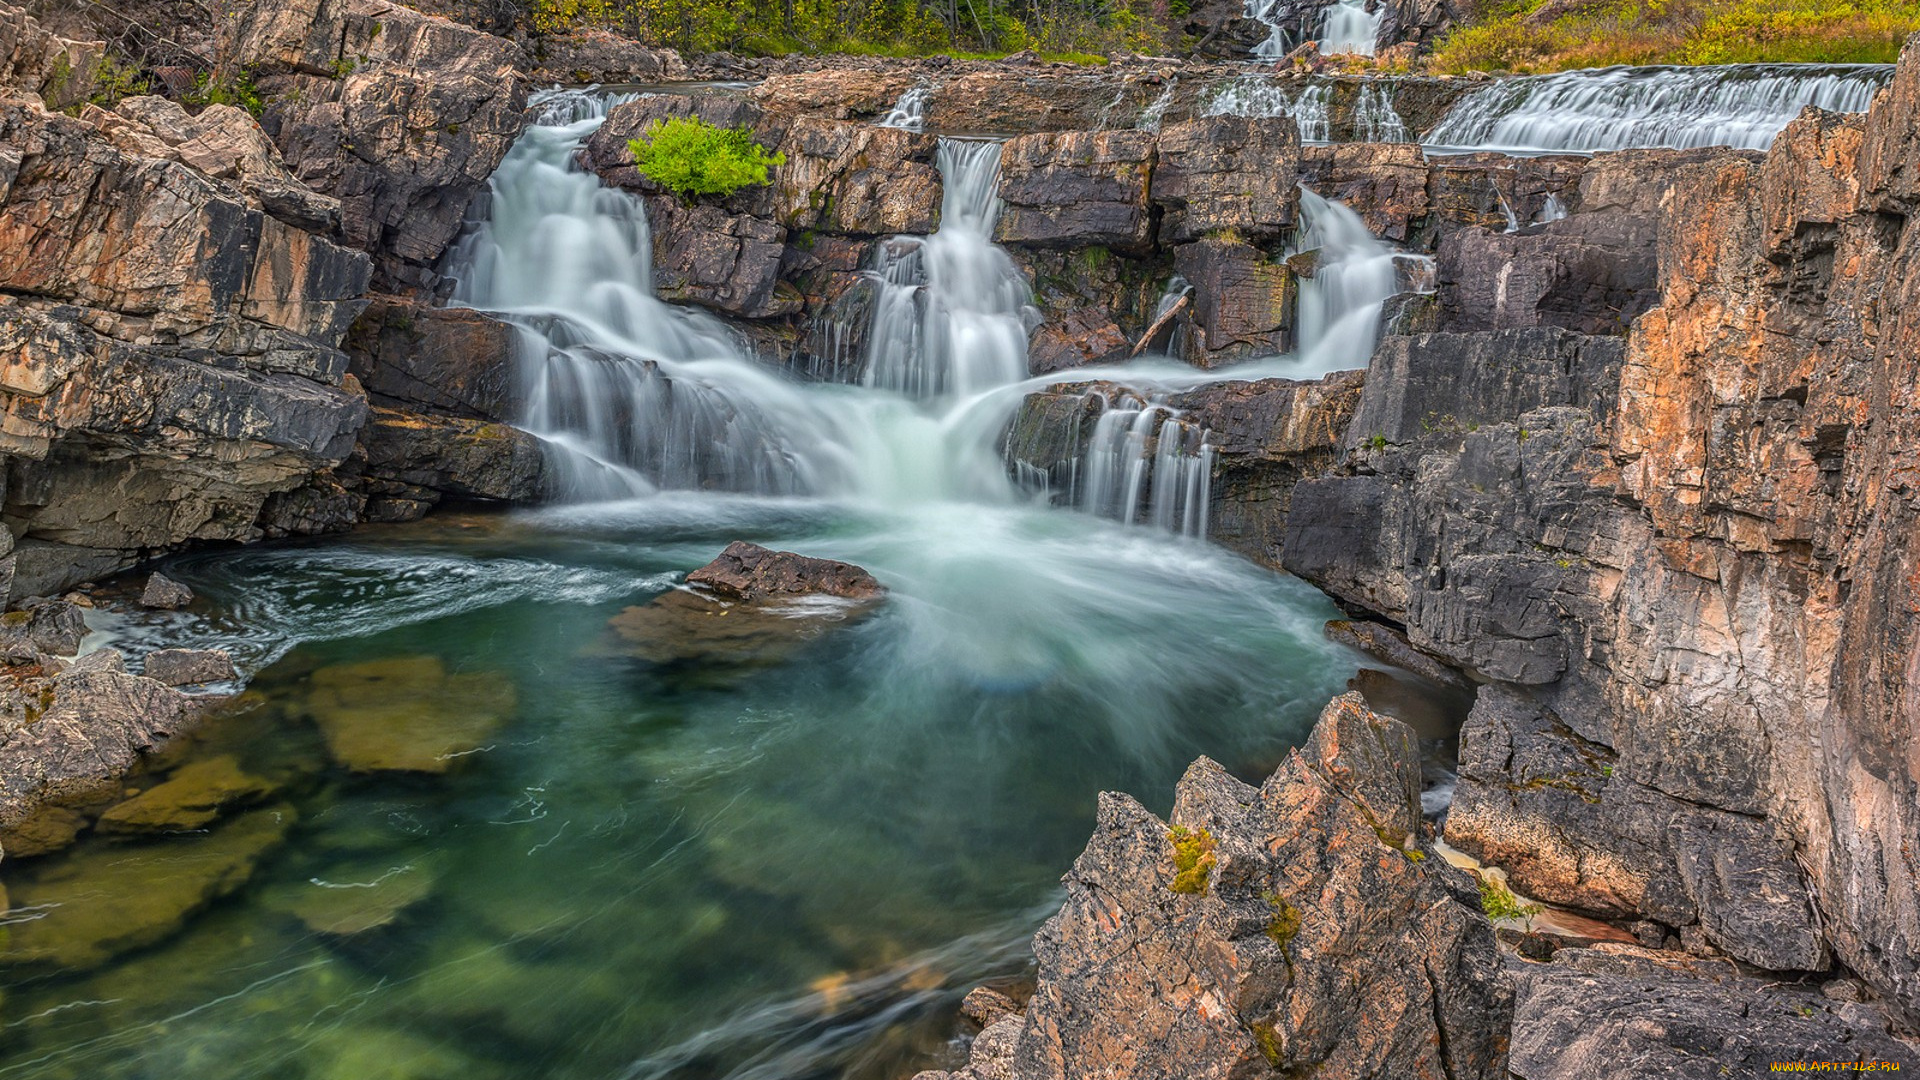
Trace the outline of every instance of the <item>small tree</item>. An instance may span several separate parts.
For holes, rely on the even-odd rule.
[[[1481,878],[1479,886],[1482,908],[1489,919],[1495,922],[1508,921],[1519,921],[1530,934],[1532,928],[1532,919],[1543,911],[1541,905],[1532,903],[1522,903],[1503,881],[1487,874]]]
[[[637,169],[654,182],[684,198],[706,195],[729,195],[743,188],[768,183],[769,168],[785,164],[785,153],[770,153],[753,139],[751,130],[745,127],[722,128],[696,118],[675,118],[656,121],[629,143]]]

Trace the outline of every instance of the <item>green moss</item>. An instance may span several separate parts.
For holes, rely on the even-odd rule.
[[[1284,1061],[1282,1041],[1274,1024],[1262,1021],[1254,1023],[1251,1027],[1256,1045],[1270,1066],[1275,1069],[1281,1069]]]
[[[644,176],[685,198],[707,195],[727,196],[744,188],[769,182],[769,168],[785,164],[784,153],[769,154],[765,147],[754,141],[748,127],[722,128],[696,118],[675,118],[653,122],[639,137],[628,141],[637,168]]]
[[[1204,892],[1211,872],[1216,864],[1216,839],[1205,829],[1194,830],[1178,825],[1169,828],[1167,838],[1174,849],[1175,876],[1169,887],[1173,892],[1185,894],[1199,894]]]
[[[1365,445],[1375,451],[1382,451],[1388,447],[1389,442],[1383,434],[1375,434],[1366,441]]]
[[[20,627],[29,624],[33,617],[30,611],[9,611],[0,617],[0,623],[10,627]]]
[[[1262,898],[1267,902],[1273,913],[1265,930],[1269,938],[1284,949],[1297,936],[1302,923],[1302,914],[1299,909],[1284,897],[1275,892],[1262,893]]]

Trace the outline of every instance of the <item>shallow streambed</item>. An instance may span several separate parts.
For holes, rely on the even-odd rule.
[[[236,809],[195,833],[154,837],[88,835],[61,853],[0,863],[13,904],[0,1077],[539,1077],[897,1076],[943,1060],[954,996],[982,978],[1017,975],[1062,874],[1087,837],[1098,790],[1127,790],[1160,811],[1180,771],[1202,753],[1253,779],[1273,768],[1358,663],[1320,632],[1335,610],[1312,589],[1203,544],[1036,506],[931,502],[892,507],[692,495],[531,515],[438,518],[324,543],[195,556],[168,568],[203,594],[200,608],[162,628],[174,643],[242,644],[263,667],[238,705],[143,779],[245,776]],[[824,635],[786,663],[754,669],[715,664],[663,669],[620,655],[605,631],[608,618],[659,593],[734,538],[858,562],[893,589],[878,617]],[[141,629],[117,624],[111,636],[132,649]]]

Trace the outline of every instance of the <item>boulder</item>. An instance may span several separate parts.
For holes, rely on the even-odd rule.
[[[1174,248],[1174,269],[1192,285],[1191,330],[1183,359],[1200,367],[1214,367],[1257,356],[1273,356],[1290,349],[1297,294],[1297,280],[1288,265],[1248,242],[1227,236],[1211,236]]]
[[[167,649],[151,653],[145,658],[143,671],[146,676],[169,686],[179,686],[236,680],[239,676],[230,656],[225,650]]]
[[[1418,769],[1414,735],[1404,724],[1370,713],[1355,694],[1329,704],[1307,743],[1258,789],[1244,784],[1203,758],[1180,780],[1170,821],[1164,823],[1125,795],[1103,794],[1094,836],[1065,879],[1067,900],[1036,936],[1037,986],[1023,1013],[997,1021],[976,1040],[969,1066],[951,1075],[960,1080],[1066,1078],[1236,1077],[1269,1074],[1353,1078],[1432,1076],[1504,1079],[1513,993],[1471,880],[1429,851],[1419,838]]]
[[[646,605],[626,608],[609,622],[618,651],[655,663],[720,662],[737,666],[782,662],[831,628],[856,622],[875,612],[887,590],[865,571],[850,564],[766,549],[746,542],[734,542],[714,561],[688,574],[685,588],[669,591]]]
[[[125,672],[118,652],[102,650],[77,660],[56,675],[10,682],[0,689],[0,828],[21,821],[46,800],[96,787],[127,773],[142,752],[153,749],[194,717],[191,699],[174,688]]]
[[[533,69],[528,75],[533,84],[643,84],[686,80],[689,76],[687,65],[676,50],[655,48],[605,30],[581,30],[566,34],[538,36],[531,42]]]
[[[76,654],[88,630],[81,609],[66,601],[40,600],[36,602],[29,601],[23,608],[0,615],[0,661],[8,663],[34,663],[46,654],[69,656]]]
[[[350,357],[349,370],[369,393],[383,404],[489,420],[510,420],[514,410],[514,327],[471,309],[438,307],[400,297],[376,295],[348,333],[343,345]]]
[[[190,588],[158,572],[150,574],[139,598],[140,605],[151,609],[176,610],[186,607],[193,602],[195,595]]]
[[[916,83],[912,73],[898,69],[879,71],[833,66],[807,71],[772,76],[760,82],[747,92],[748,98],[768,111],[792,111],[831,120],[871,122],[887,115],[903,93]]]
[[[362,469],[370,495],[376,497],[419,493],[430,504],[444,498],[528,503],[544,496],[548,489],[546,457],[539,439],[509,424],[466,418],[375,409],[363,436],[365,459]]]

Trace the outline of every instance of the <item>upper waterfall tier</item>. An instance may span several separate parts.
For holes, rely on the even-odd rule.
[[[1688,148],[1721,145],[1763,150],[1807,104],[1843,113],[1865,110],[1875,92],[1892,79],[1892,65],[1730,65],[1694,67],[1613,67],[1518,78],[1497,82],[1460,100],[1424,141],[1430,149],[1582,153],[1644,147]]]

